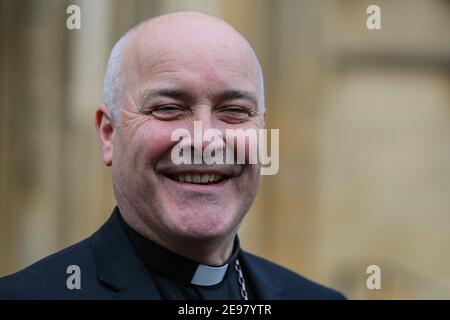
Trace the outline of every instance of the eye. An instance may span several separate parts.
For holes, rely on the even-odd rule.
[[[184,115],[186,111],[185,108],[182,107],[178,105],[171,104],[169,105],[165,105],[159,106],[152,110],[151,114],[157,118],[159,118],[165,120],[173,119],[177,119]]]
[[[251,116],[251,113],[243,107],[237,106],[227,106],[229,107],[225,107],[220,110],[221,115],[234,120],[244,120]]]

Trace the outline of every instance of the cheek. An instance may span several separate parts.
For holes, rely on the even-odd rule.
[[[171,141],[172,127],[153,124],[149,121],[147,124],[138,129],[131,143],[132,149],[133,147],[132,153],[139,157],[143,157],[145,161],[154,164],[162,157],[170,153],[175,142]]]

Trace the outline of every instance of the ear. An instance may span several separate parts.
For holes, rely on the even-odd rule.
[[[95,123],[96,129],[98,133],[101,146],[102,156],[105,165],[110,166],[112,165],[113,149],[113,142],[114,124],[111,116],[106,106],[103,104],[97,107],[95,115]]]

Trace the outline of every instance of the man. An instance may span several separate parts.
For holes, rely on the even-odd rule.
[[[91,237],[71,247],[44,259],[17,273],[0,280],[0,294],[6,298],[113,299],[343,299],[341,294],[312,282],[279,266],[240,250],[237,234],[241,222],[254,200],[260,180],[260,164],[174,164],[172,150],[181,141],[172,141],[173,131],[182,128],[191,133],[197,120],[204,130],[215,129],[222,133],[229,129],[257,130],[264,127],[265,119],[264,92],[261,68],[254,51],[245,39],[229,25],[215,17],[193,12],[167,14],[142,23],[123,36],[114,47],[108,63],[104,89],[104,104],[97,108],[95,122],[100,139],[103,162],[112,168],[112,177],[117,206],[109,220]],[[195,152],[204,148],[188,144]],[[76,272],[73,276],[66,272],[70,266]]]

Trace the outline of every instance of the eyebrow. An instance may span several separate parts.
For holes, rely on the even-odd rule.
[[[162,97],[166,97],[180,100],[191,101],[195,100],[195,96],[185,90],[176,88],[163,88],[159,89],[150,89],[145,91],[142,97],[141,102],[141,106],[144,107],[148,105],[150,101],[156,98]],[[234,89],[231,89],[222,91],[214,96],[215,100],[223,101],[225,100],[242,99],[248,101],[256,107],[258,106],[258,101],[256,96],[252,93],[244,90]]]
[[[182,100],[193,100],[193,96],[187,91],[179,89],[173,88],[162,88],[160,89],[154,89],[146,90],[143,95],[141,101],[141,106],[144,107],[148,105],[150,101],[156,98],[162,97],[166,97],[171,98]]]
[[[258,106],[258,101],[256,96],[252,93],[247,91],[239,90],[231,89],[233,90],[226,90],[222,92],[218,95],[219,100],[226,100],[241,99],[246,100],[252,103],[255,107]]]

